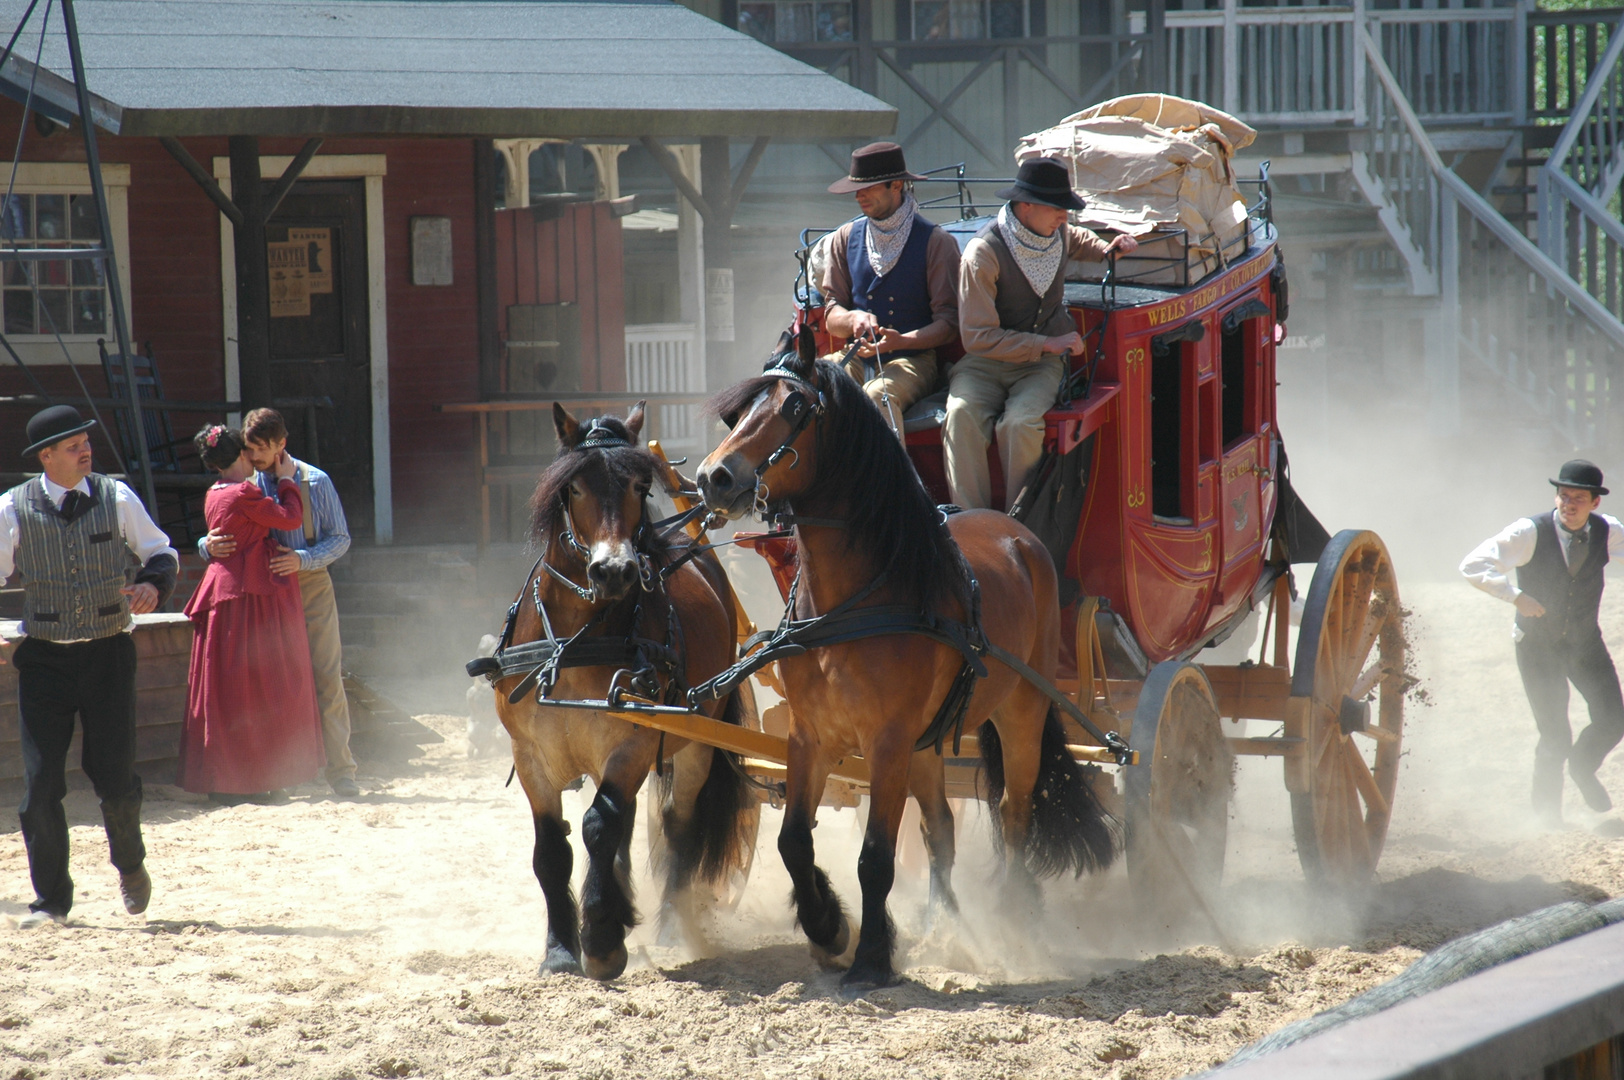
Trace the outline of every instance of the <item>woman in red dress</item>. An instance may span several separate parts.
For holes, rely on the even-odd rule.
[[[207,491],[204,511],[209,527],[232,534],[238,543],[234,555],[209,562],[201,583],[184,610],[194,624],[187,711],[180,751],[178,783],[187,791],[206,792],[223,804],[275,801],[282,797],[279,789],[314,779],[326,763],[298,577],[271,573],[269,531],[298,529],[302,522],[302,508],[292,460],[284,453],[276,464],[277,499],[267,498],[258,483],[238,432],[216,424],[201,430],[194,440],[204,464],[218,471],[222,480]]]

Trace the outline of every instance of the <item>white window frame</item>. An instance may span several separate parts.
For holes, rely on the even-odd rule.
[[[7,339],[24,362],[31,366],[63,366],[70,362],[101,367],[96,341],[107,340],[112,353],[118,352],[110,301],[107,306],[107,327],[103,333],[60,335],[68,356],[53,334],[7,335]],[[103,162],[102,168],[118,276],[126,304],[126,314],[134,322],[130,308],[131,292],[128,202],[131,168],[128,164],[112,164]],[[61,162],[23,162],[16,165],[14,195],[83,195],[92,193],[88,166],[83,163]],[[0,164],[0,195],[12,188],[13,172],[9,165]],[[9,363],[9,357],[3,357],[0,364]]]

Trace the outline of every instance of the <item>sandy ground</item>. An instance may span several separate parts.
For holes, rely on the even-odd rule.
[[[1121,871],[1095,882],[1049,884],[1042,925],[1002,924],[984,811],[963,814],[957,874],[964,919],[926,927],[923,856],[907,848],[892,901],[906,983],[850,1004],[811,962],[785,903],[789,885],[773,846],[778,816],[766,810],[754,870],[737,906],[716,912],[704,950],[662,935],[648,875],[638,883],[645,924],[634,933],[629,973],[611,985],[536,975],[546,921],[531,867],[528,811],[503,758],[468,758],[461,717],[421,716],[446,739],[409,760],[363,762],[361,801],[342,803],[309,786],[285,806],[218,809],[174,789],[151,785],[145,819],[156,896],[145,919],[123,915],[91,795],[70,796],[78,902],[71,925],[22,934],[9,929],[29,900],[24,849],[12,814],[0,815],[0,1078],[476,1076],[814,1078],[1180,1077],[1201,1070],[1275,1028],[1361,993],[1451,937],[1569,897],[1593,900],[1624,893],[1624,821],[1589,813],[1570,792],[1566,832],[1537,834],[1524,813],[1534,733],[1511,660],[1508,608],[1451,579],[1451,567],[1474,541],[1547,502],[1548,446],[1509,456],[1500,432],[1493,450],[1438,457],[1402,415],[1384,434],[1338,419],[1349,440],[1305,437],[1292,446],[1297,485],[1329,525],[1374,527],[1393,543],[1409,609],[1418,675],[1390,840],[1371,896],[1330,903],[1306,892],[1296,863],[1279,763],[1251,758],[1240,766],[1225,884],[1212,913],[1179,942],[1152,939],[1138,926]],[[856,898],[857,812],[825,810],[816,837],[822,862],[849,904]],[[1614,654],[1624,651],[1624,583],[1615,576],[1603,613]],[[1601,778],[1624,800],[1624,753],[1607,762]],[[1300,431],[1312,405],[1293,403]],[[1372,472],[1372,446],[1391,464]],[[577,821],[588,794],[566,804]]]
[[[789,885],[771,846],[777,816],[767,811],[756,866],[741,903],[714,916],[710,959],[661,934],[646,878],[630,973],[612,986],[535,974],[545,927],[539,891],[531,875],[529,815],[502,759],[467,759],[462,718],[423,716],[446,739],[412,760],[363,769],[364,799],[344,804],[312,786],[281,807],[215,808],[173,788],[152,787],[145,817],[156,896],[145,919],[123,915],[88,791],[70,796],[79,902],[70,926],[0,934],[0,1078],[212,1075],[309,1077],[543,1075],[579,1077],[1178,1077],[1201,1069],[1268,1031],[1363,991],[1456,934],[1568,897],[1595,899],[1624,892],[1624,848],[1617,818],[1591,815],[1570,798],[1567,833],[1534,834],[1521,814],[1533,737],[1507,656],[1505,609],[1466,588],[1440,582],[1410,589],[1427,706],[1413,708],[1396,819],[1374,897],[1353,914],[1313,901],[1300,884],[1277,763],[1247,761],[1239,777],[1228,873],[1216,920],[1172,948],[1140,936],[1120,873],[1098,883],[1050,884],[1043,927],[1000,925],[984,813],[968,813],[957,877],[966,913],[962,923],[924,927],[924,875],[911,851],[893,898],[907,983],[850,1004],[809,960],[784,903]],[[838,888],[854,899],[857,813],[825,811],[816,838]],[[16,920],[28,901],[24,847],[10,821],[0,839],[0,913]],[[1624,795],[1624,760],[1612,760],[1602,777]],[[1624,613],[1612,606],[1608,631],[1623,646]]]

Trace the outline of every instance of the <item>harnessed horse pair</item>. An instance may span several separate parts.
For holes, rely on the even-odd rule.
[[[1012,913],[1037,903],[1035,876],[1103,868],[1116,853],[1116,830],[1069,751],[1056,707],[1072,713],[1104,745],[1126,757],[1120,738],[1096,730],[1051,684],[1060,645],[1055,569],[1040,541],[1012,519],[986,510],[945,514],[931,503],[889,426],[853,381],[834,365],[816,362],[806,333],[756,377],[719,395],[711,406],[733,429],[697,472],[699,488],[714,519],[756,512],[794,530],[800,565],[781,624],[747,642],[742,659],[686,686],[686,707],[705,710],[735,697],[750,672],[778,662],[791,717],[784,821],[778,844],[794,884],[793,900],[816,959],[828,966],[846,966],[852,938],[849,919],[814,857],[811,830],[832,763],[860,753],[871,773],[870,812],[858,870],[863,896],[861,930],[842,985],[854,993],[893,982],[894,929],[886,910],[901,812],[909,793],[919,801],[930,864],[932,910],[957,910],[950,879],[954,856],[953,815],[945,795],[941,746],[948,732],[976,727],[992,803],[999,813]],[[502,679],[535,668],[511,696],[516,707],[535,685],[537,713],[545,706],[543,673],[562,680],[576,656],[617,663],[634,654],[646,662],[637,698],[676,702],[675,677],[659,681],[653,639],[629,634],[611,646],[588,618],[567,642],[547,628],[551,648],[515,629],[513,618],[495,663]],[[662,562],[655,576],[665,590],[703,556],[694,549]],[[527,584],[534,594],[550,568],[543,558]],[[603,701],[615,704],[617,678],[612,676]]]

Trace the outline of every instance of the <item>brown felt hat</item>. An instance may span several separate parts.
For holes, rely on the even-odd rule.
[[[898,180],[923,180],[927,178],[908,171],[902,147],[892,142],[876,142],[852,151],[848,176],[830,185],[827,190],[831,193],[840,194],[852,193],[867,187]]]

